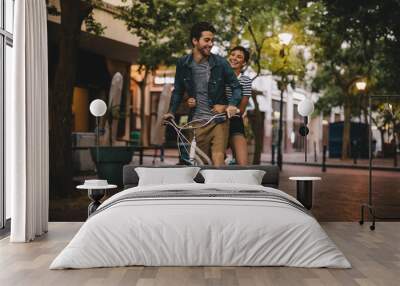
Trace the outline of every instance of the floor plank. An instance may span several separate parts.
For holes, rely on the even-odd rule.
[[[69,285],[125,285],[148,286],[214,286],[218,285],[237,286],[294,285],[314,286],[323,285],[385,286],[398,285],[398,273],[400,273],[400,222],[378,222],[376,231],[370,231],[368,225],[360,226],[356,223],[346,222],[327,222],[321,224],[330,237],[344,253],[353,265],[353,269],[315,269],[280,267],[128,267],[76,270],[64,270],[50,271],[48,267],[57,254],[64,248],[78,230],[82,223],[49,223],[49,233],[28,244],[14,243],[9,243],[8,238],[0,240],[0,285],[4,286],[35,285]]]

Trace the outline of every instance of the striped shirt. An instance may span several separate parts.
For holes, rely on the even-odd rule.
[[[251,97],[252,89],[252,83],[251,79],[247,76],[245,75],[239,74],[238,79],[241,86],[242,92],[242,96],[244,96]],[[232,92],[230,86],[225,86],[225,91],[228,101],[232,95]]]
[[[209,105],[208,98],[208,86],[210,75],[210,67],[208,59],[203,59],[199,64],[193,59],[191,66],[194,82],[194,89],[195,93],[196,103],[195,111],[193,117],[194,120],[203,119],[207,120],[213,116],[213,114]]]

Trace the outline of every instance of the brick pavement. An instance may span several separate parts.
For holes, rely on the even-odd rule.
[[[353,159],[342,160],[336,158],[330,159],[332,158],[326,158],[326,163],[332,165],[343,166],[347,166],[351,167],[356,166],[360,167],[361,166],[367,167],[369,164],[369,159],[357,159],[355,164]],[[287,163],[305,163],[305,156],[303,152],[296,152],[294,153],[287,153],[283,154],[283,161]],[[392,168],[396,167],[394,164],[394,158],[373,158],[373,167],[381,167]],[[322,164],[322,154],[318,154],[316,158],[315,158],[314,154],[308,154],[307,159],[308,163],[313,164]],[[265,162],[271,162],[271,154],[263,153],[261,159]],[[397,167],[400,171],[400,157],[398,153],[398,165]]]
[[[368,170],[357,170],[349,168],[344,169],[330,168],[326,173],[322,173],[320,168],[305,166],[284,165],[280,177],[280,189],[290,194],[295,196],[296,192],[295,182],[287,180],[291,176],[301,176],[306,175],[323,177],[321,181],[315,182],[314,189],[314,199],[312,212],[319,221],[358,221],[360,217],[360,205],[368,200]],[[388,217],[400,217],[400,176],[398,172],[378,171],[373,171],[373,202],[377,207],[377,215]]]
[[[296,183],[287,179],[291,176],[298,176],[303,175],[318,176],[322,177],[322,181],[316,182],[315,186],[313,206],[312,212],[319,221],[358,221],[360,216],[360,204],[367,202],[368,196],[368,170],[353,169],[351,164],[347,164],[348,168],[328,168],[324,174],[319,167],[290,165],[286,164],[280,176],[280,189],[294,196],[296,195]],[[395,171],[387,171],[373,170],[373,199],[377,206],[377,214],[381,216],[390,217],[400,217],[400,174]],[[177,156],[168,157],[174,155],[171,151],[168,154],[164,164],[176,164],[177,160]],[[297,160],[301,161],[301,155],[304,162],[304,154],[295,153],[292,158],[297,156]],[[145,163],[151,164],[152,158],[146,156]],[[156,164],[160,164],[158,159]]]
[[[286,192],[291,195],[296,196],[296,183],[287,179],[291,176],[301,176],[306,175],[322,177],[322,181],[316,182],[314,186],[314,199],[312,212],[319,221],[358,221],[360,217],[360,204],[367,202],[368,196],[368,171],[349,168],[329,168],[326,173],[322,173],[320,167],[284,165],[280,177],[280,184],[279,189]],[[391,171],[373,171],[373,198],[374,202],[377,206],[377,212],[378,216],[392,217],[400,217],[400,173]],[[83,191],[79,195],[75,191],[73,197],[62,202],[57,202],[54,206],[56,210],[55,212],[50,211],[50,216],[52,221],[82,221],[86,219],[86,210],[89,200]],[[176,154],[167,153],[164,164],[169,165],[173,165],[177,163]],[[144,157],[144,165],[151,165],[152,161],[152,157]],[[68,210],[74,209],[73,213],[63,211],[64,205]],[[138,163],[138,158],[135,157],[132,163]],[[161,163],[158,158],[155,164],[160,165]]]

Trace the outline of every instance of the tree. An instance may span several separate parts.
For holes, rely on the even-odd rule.
[[[144,103],[148,74],[154,72],[161,66],[169,66],[174,65],[178,57],[184,54],[188,46],[190,27],[195,23],[201,20],[207,20],[207,16],[214,20],[218,9],[215,8],[221,4],[217,1],[174,1],[130,0],[132,1],[122,0],[123,3],[130,3],[119,7],[119,14],[115,17],[124,21],[129,31],[139,37],[139,55],[138,59],[139,71],[142,75],[142,79],[139,83],[141,94],[141,135],[145,134],[146,126],[146,122],[143,101]],[[144,136],[141,136],[142,143],[146,143]]]
[[[264,6],[264,9],[256,7],[261,4],[256,1],[253,8],[249,11],[249,16],[245,15],[241,16],[245,21],[244,37],[250,40],[253,52],[252,63],[256,73],[256,78],[260,75],[262,70],[266,70],[279,78],[278,82],[278,86],[281,92],[279,129],[278,138],[278,164],[281,169],[282,165],[282,154],[283,104],[283,96],[289,84],[295,88],[295,82],[304,79],[305,71],[304,47],[300,46],[305,42],[304,30],[301,17],[299,14],[302,9],[300,1],[291,1],[284,3],[277,1],[270,1],[268,8]],[[259,164],[263,139],[260,133],[261,127],[261,123],[257,123],[255,128],[256,138],[255,164]],[[281,45],[278,39],[278,34],[282,32],[292,32],[294,39],[289,46],[285,46]],[[255,110],[257,121],[261,121],[261,114],[257,107]],[[252,99],[256,102],[256,96]]]
[[[182,55],[185,50],[185,44],[189,41],[188,34],[191,26],[200,20],[212,22],[217,29],[216,40],[218,46],[228,50],[232,45],[238,44],[241,39],[250,39],[254,51],[252,59],[252,63],[259,75],[262,69],[261,56],[264,45],[264,40],[254,33],[255,29],[259,30],[270,27],[264,24],[278,21],[286,6],[275,0],[266,1],[256,0],[247,1],[239,0],[209,1],[196,1],[192,0],[184,1],[152,1],[148,0],[132,1],[122,1],[129,4],[120,7],[120,13],[118,18],[124,20],[129,30],[140,38],[139,43],[139,67],[143,73],[143,79],[140,84],[143,103],[145,91],[147,74],[154,71],[161,65],[173,65],[178,55]],[[256,154],[254,163],[259,164],[263,139],[261,135],[262,126],[261,113],[256,105],[256,123],[253,127],[256,134]],[[291,11],[294,11],[294,5],[299,1],[290,1]],[[143,109],[141,121],[145,122]],[[144,124],[142,124],[142,135],[144,130]]]
[[[279,78],[277,82],[280,93],[279,131],[278,132],[278,154],[277,161],[278,165],[282,170],[282,151],[283,129],[283,97],[285,90],[287,93],[289,85],[294,89],[297,81],[303,80],[305,73],[305,68],[306,66],[304,56],[304,48],[297,49],[295,44],[301,34],[301,33],[293,31],[293,29],[287,29],[288,31],[292,30],[294,38],[289,45],[284,45],[280,44],[276,36],[269,39],[264,52],[264,56],[265,66],[276,76]]]
[[[285,24],[292,23],[299,21],[299,12],[304,6],[301,2],[296,0],[284,2],[273,0],[266,1],[258,0],[251,0],[247,1],[239,0],[227,0],[223,1],[207,1],[209,10],[212,16],[208,20],[213,22],[218,31],[217,35],[218,45],[227,50],[246,41],[250,43],[251,57],[250,64],[256,74],[253,80],[259,76],[263,70],[268,69],[269,65],[266,60],[266,47],[270,44],[267,40],[276,36]],[[262,117],[256,99],[258,93],[254,92],[252,97],[255,104],[254,117],[251,124],[255,137],[255,151],[253,164],[260,164],[263,141],[263,126]],[[276,56],[270,54],[270,58]],[[218,11],[217,15],[214,11]]]
[[[58,48],[58,61],[55,72],[54,78],[50,77],[49,98],[49,144],[50,148],[49,152],[50,162],[50,197],[63,196],[70,194],[72,187],[72,153],[71,149],[72,113],[71,109],[73,89],[75,83],[76,65],[79,39],[82,23],[85,22],[88,32],[102,33],[105,28],[95,21],[93,17],[93,10],[96,5],[101,5],[101,1],[97,0],[60,0],[61,11],[57,11],[54,6],[48,5],[48,13],[61,16],[60,31],[60,36]]]
[[[361,114],[362,109],[366,115],[366,93],[362,99],[360,94],[355,92],[354,83],[361,77],[368,81],[368,92],[376,92],[378,75],[382,73],[382,66],[379,62],[381,57],[386,57],[382,49],[384,41],[395,21],[392,17],[393,23],[384,19],[389,13],[388,6],[392,9],[399,6],[398,2],[394,1],[360,1],[340,1],[319,1],[313,4],[316,8],[309,24],[309,28],[317,38],[317,42],[315,46],[315,59],[318,64],[318,72],[313,84],[314,89],[323,91],[325,95],[317,107],[321,108],[325,103],[325,109],[335,106],[343,106],[345,119],[343,132],[342,159],[348,158],[350,147],[350,121],[352,116]]]

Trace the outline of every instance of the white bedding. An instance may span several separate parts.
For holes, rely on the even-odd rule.
[[[135,265],[158,266],[277,266],[351,268],[350,264],[312,216],[288,204],[254,198],[238,198],[232,197],[216,198],[210,197],[158,198],[123,201],[113,204],[118,199],[134,192],[149,191],[190,190],[204,191],[211,189],[222,191],[227,190],[261,190],[273,195],[279,195],[298,203],[294,198],[278,190],[255,185],[209,184],[192,184],[135,187],[119,193],[105,201],[98,210],[104,209],[88,219],[65,249],[61,252],[51,264],[50,269],[104,267]]]

